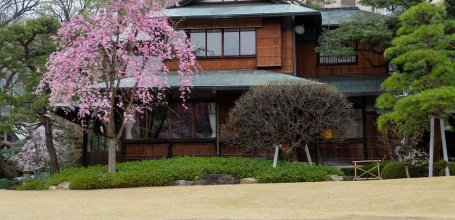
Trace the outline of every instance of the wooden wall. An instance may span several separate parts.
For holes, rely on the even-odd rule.
[[[387,69],[385,66],[381,67],[374,67],[367,61],[366,57],[362,55],[358,55],[358,60],[357,64],[335,65],[318,65],[318,55],[315,50],[317,46],[317,41],[300,41],[296,42],[297,46],[296,51],[297,55],[297,75],[303,77],[327,76],[340,75],[363,75],[367,74],[374,75],[383,75],[387,74]],[[383,56],[375,55],[368,56],[376,66],[385,62]]]
[[[204,70],[225,70],[246,69],[256,69],[257,65],[256,58],[254,57],[246,57],[244,58],[215,58],[209,59],[205,58],[201,59],[198,59],[198,63],[202,68]]]
[[[257,47],[257,67],[276,67],[281,66],[281,43],[282,45],[281,36],[281,23],[279,19],[263,19],[263,28],[258,28],[256,32],[257,37],[256,41]]]
[[[206,141],[202,141],[200,142],[193,140],[186,142],[182,141],[165,143],[161,143],[160,144],[161,140],[154,142],[155,141],[146,140],[142,143],[138,143],[138,140],[134,140],[131,142],[125,140],[125,151],[123,156],[124,160],[156,159],[168,157],[181,156],[217,156],[216,140]]]
[[[292,74],[294,69],[293,67],[294,63],[293,59],[294,55],[293,46],[293,36],[294,32],[292,28],[288,28],[286,29],[282,29],[281,32],[282,40],[281,45],[282,43],[281,52],[281,67],[280,72],[285,73]]]
[[[293,74],[293,32],[292,28],[281,29],[281,18],[239,18],[237,19],[220,19],[190,20],[174,21],[174,25],[178,28],[183,29],[203,29],[226,28],[256,28],[256,56],[232,57],[198,58],[198,65],[204,70],[224,70],[247,69],[267,68],[276,71],[289,74]],[[166,65],[170,70],[176,70],[178,67],[176,62],[167,62]]]
[[[183,20],[179,20],[173,21],[173,26],[177,29],[206,29],[229,28],[258,28],[262,27],[262,18],[234,18],[230,19],[201,19]]]

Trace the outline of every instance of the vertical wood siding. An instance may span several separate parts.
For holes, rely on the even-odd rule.
[[[279,19],[263,19],[263,28],[258,28],[256,32],[257,36],[257,67],[276,67],[281,66],[281,24]]]
[[[318,55],[315,50],[317,46],[317,42],[313,41],[302,41],[297,43],[297,75],[303,77],[327,76],[342,75],[361,75],[366,74],[387,75],[387,69],[385,66],[381,67],[374,67],[367,61],[366,57],[361,54],[358,55],[358,60],[357,64],[335,65],[318,65]],[[376,65],[384,63],[384,59],[383,56],[375,55],[369,55],[369,57],[373,62]]]

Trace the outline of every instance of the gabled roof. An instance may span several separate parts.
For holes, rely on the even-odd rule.
[[[346,21],[350,21],[357,13],[361,13],[366,17],[374,16],[379,14],[367,11],[360,10],[359,8],[355,7],[346,7],[342,8],[322,8],[317,10],[321,13],[322,21],[322,26],[339,26],[341,22]]]
[[[299,5],[287,3],[261,2],[253,2],[249,3],[227,4],[211,4],[191,5],[187,5],[184,7],[174,7],[166,9],[168,16],[173,19],[186,18],[220,18],[243,17],[271,17],[299,15],[304,15],[319,14],[319,12],[315,10]]]

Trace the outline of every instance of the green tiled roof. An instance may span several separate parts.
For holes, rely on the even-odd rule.
[[[190,5],[183,7],[170,8],[166,9],[168,16],[175,19],[184,18],[219,18],[242,17],[255,17],[262,16],[260,17],[286,16],[296,15],[319,14],[318,11],[295,4],[281,4],[262,2],[264,3],[253,3],[231,4],[217,4],[195,5]]]
[[[264,84],[272,80],[300,80],[311,83],[312,81],[302,78],[282,73],[263,70],[246,69],[244,70],[222,70],[204,71],[200,73],[192,78],[192,84],[194,89],[210,89],[227,90],[234,89],[243,90],[253,86]],[[178,87],[178,75],[175,73],[169,73],[167,77],[168,77],[169,86],[172,88]],[[132,78],[122,79],[120,86],[124,88],[132,87],[134,83],[134,79]],[[100,87],[103,87],[103,84],[99,84]]]
[[[332,77],[323,77],[307,78],[309,79],[329,84],[334,86],[341,90],[345,94],[353,96],[370,95],[376,95],[382,93],[382,90],[380,86],[387,76],[369,75],[364,75],[360,76],[354,76]]]
[[[321,13],[322,21],[322,25],[325,26],[337,26],[343,21],[347,21],[351,20],[354,16],[355,14],[360,13],[364,14],[364,16],[372,16],[376,14],[371,12],[360,10],[359,8],[355,7],[350,7],[348,8],[335,8],[319,9],[317,10]]]

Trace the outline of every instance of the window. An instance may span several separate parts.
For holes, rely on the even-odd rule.
[[[263,0],[197,0],[196,3],[223,3],[240,2],[258,2]]]
[[[256,33],[255,29],[211,29],[207,30],[190,30],[190,39],[194,46],[196,55],[200,57],[209,57],[232,56],[252,56],[256,55]]]
[[[205,55],[210,56],[221,56],[222,54],[222,31],[220,30],[207,30],[207,54]]]
[[[107,144],[106,139],[104,136],[95,134],[93,131],[89,131],[87,134],[87,152],[107,152]]]
[[[224,55],[227,56],[236,56],[240,55],[240,37],[239,30],[237,29],[229,30],[228,28],[224,33],[224,48],[225,46]]]
[[[191,41],[194,46],[196,55],[199,56],[205,56],[206,54],[206,35],[205,31],[191,31],[190,37]]]
[[[256,53],[256,35],[255,30],[244,30],[240,32],[240,54],[243,55],[255,55]]]
[[[357,109],[353,109],[352,115],[353,123],[346,126],[346,137],[349,138],[363,138],[363,113],[362,109],[358,108]]]
[[[333,56],[325,54],[321,52],[319,54],[319,64],[356,64],[357,62],[357,56],[355,55],[350,55],[346,54],[346,55]],[[332,48],[335,46],[327,45],[323,45],[322,48]]]
[[[184,107],[181,103],[172,104],[166,107],[162,106],[155,109],[155,110],[136,115],[136,122],[131,126],[127,126],[125,130],[127,139],[156,138],[168,139],[169,138],[175,139],[186,138],[216,138],[216,105],[212,102],[194,102],[192,103],[186,103]]]

